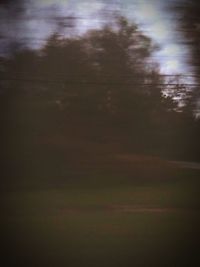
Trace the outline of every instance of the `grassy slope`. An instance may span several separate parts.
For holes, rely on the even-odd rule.
[[[38,180],[33,188],[27,186],[18,191],[12,190],[3,194],[3,208],[4,214],[2,222],[4,226],[5,240],[4,245],[8,252],[7,266],[16,266],[16,263],[26,266],[109,266],[181,266],[194,260],[199,217],[198,212],[199,206],[198,193],[200,172],[196,170],[189,170],[173,167],[157,159],[138,156],[131,157],[128,164],[127,156],[119,156],[115,165],[103,162],[103,170],[99,171],[100,163],[90,166],[90,171],[79,161],[78,166],[81,173],[71,172],[65,173],[67,181],[60,180],[59,186],[49,186],[47,177],[42,186]],[[109,165],[116,168],[105,168]],[[56,183],[52,179],[50,183]]]

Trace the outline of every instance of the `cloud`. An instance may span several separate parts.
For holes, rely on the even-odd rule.
[[[180,38],[175,30],[176,18],[167,8],[174,1],[150,0],[88,0],[14,0],[0,5],[0,54],[3,55],[10,53],[13,49],[17,49],[27,47],[34,49],[38,49],[45,44],[46,39],[56,32],[62,35],[67,36],[72,33],[83,33],[89,29],[101,27],[105,23],[112,19],[112,12],[119,11],[129,19],[137,22],[142,30],[152,38],[162,49],[154,54],[154,58],[161,64],[161,70],[177,72],[187,71],[187,65],[183,58],[186,57],[180,57],[180,51],[183,51],[182,55],[187,56],[189,50],[187,47],[180,44]]]
[[[47,5],[56,4],[65,4],[69,2],[68,0],[38,0],[34,1],[38,3],[37,4]]]

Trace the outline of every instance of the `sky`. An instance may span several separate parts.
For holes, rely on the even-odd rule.
[[[131,21],[136,22],[141,30],[152,39],[155,43],[159,45],[160,49],[151,56],[160,66],[161,73],[166,74],[192,74],[192,67],[187,64],[187,58],[190,52],[188,47],[182,43],[183,38],[178,30],[178,17],[176,13],[169,11],[171,7],[179,2],[183,2],[184,0],[106,0],[17,0],[11,1],[2,1],[5,3],[0,5],[0,55],[10,54],[10,52],[19,47],[28,47],[34,49],[39,49],[53,33],[58,33],[64,36],[70,36],[76,34],[82,34],[89,29],[99,28],[111,19],[113,13],[118,12],[125,16]]]

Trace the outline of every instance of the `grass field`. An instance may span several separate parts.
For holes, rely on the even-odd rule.
[[[11,190],[2,194],[3,204],[3,212],[2,221],[4,229],[4,238],[2,242],[5,249],[6,262],[5,266],[33,266],[37,267],[44,266],[72,267],[77,266],[105,267],[120,266],[147,266],[199,266],[192,262],[197,261],[198,253],[198,226],[200,222],[198,214],[200,204],[199,200],[200,170],[174,168],[168,174],[165,170],[142,177],[144,173],[137,170],[134,175],[134,167],[131,174],[111,173],[86,172],[76,178],[76,174],[70,174],[74,177],[58,187],[52,186],[46,186],[25,187],[20,190]],[[167,179],[166,174],[171,176]]]

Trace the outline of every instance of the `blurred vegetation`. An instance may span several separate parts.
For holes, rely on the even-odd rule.
[[[112,27],[108,25],[101,29],[88,31],[84,36],[62,39],[57,35],[52,36],[42,50],[38,51],[25,50],[15,53],[11,58],[1,58],[1,91],[0,103],[2,132],[1,130],[3,168],[6,168],[5,174],[11,172],[26,177],[26,173],[35,173],[37,169],[42,176],[42,170],[49,169],[53,173],[78,160],[97,158],[103,155],[122,153],[134,153],[158,156],[172,159],[199,160],[199,148],[200,121],[195,117],[192,102],[192,92],[177,82],[169,88],[164,77],[160,75],[158,66],[150,60],[151,53],[159,48],[150,39],[141,32],[135,24],[130,24],[124,17],[119,17]],[[174,99],[181,94],[185,101],[183,106]]]
[[[199,17],[200,9],[200,3],[194,0],[189,0],[191,1],[185,1],[184,4],[178,3],[177,2],[176,8],[172,11],[175,11],[178,15],[179,13],[179,22],[178,29],[183,37],[183,40],[190,50],[190,55],[187,60],[187,61],[191,67],[192,66],[195,78],[196,83],[197,81],[197,85],[198,86],[194,87],[192,99],[191,99],[190,103],[195,111],[199,114],[200,107],[199,106],[199,99],[200,93],[199,89],[200,75],[200,62],[199,55],[200,33],[200,15]]]
[[[171,86],[166,85],[166,80],[160,75],[158,66],[150,61],[151,53],[157,48],[148,37],[144,36],[135,25],[130,23],[123,18],[118,18],[114,26],[107,25],[103,29],[90,31],[81,37],[62,39],[56,35],[52,36],[41,51],[32,51],[28,50],[15,53],[12,57],[1,59],[0,78],[1,162],[1,199],[3,204],[1,226],[2,234],[3,253],[8,266],[79,266],[190,266],[196,259],[198,244],[197,232],[199,221],[197,214],[199,207],[198,193],[199,183],[199,169],[184,168],[184,162],[180,167],[177,162],[164,161],[160,158],[183,160],[199,160],[199,146],[200,122],[195,116],[194,97],[178,80]],[[181,94],[184,105],[174,99]]]

